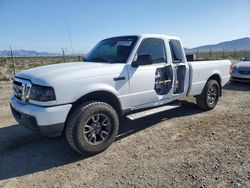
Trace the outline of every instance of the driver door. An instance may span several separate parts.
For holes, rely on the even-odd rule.
[[[167,64],[166,49],[164,40],[159,38],[147,38],[142,41],[137,51],[135,61],[130,65],[128,65],[129,78],[130,86],[131,105],[132,109],[137,109],[149,107],[156,106],[166,103],[172,94],[172,89],[173,72],[171,64]],[[141,56],[151,56],[152,62],[146,63],[141,63],[136,60],[143,58],[138,58]]]

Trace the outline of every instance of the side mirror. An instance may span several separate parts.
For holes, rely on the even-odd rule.
[[[149,65],[153,64],[153,59],[151,54],[144,54],[142,55],[138,55],[136,60],[133,62],[132,61],[132,66],[135,67],[137,67],[143,65]]]
[[[244,61],[245,58],[241,58],[240,61]]]

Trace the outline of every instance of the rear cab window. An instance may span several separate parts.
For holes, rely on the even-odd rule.
[[[169,42],[171,52],[172,58],[173,63],[181,63],[185,62],[184,60],[184,56],[181,44],[179,40],[177,40],[171,39]]]

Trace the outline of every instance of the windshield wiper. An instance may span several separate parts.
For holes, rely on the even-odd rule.
[[[98,58],[94,58],[89,60],[86,59],[86,61],[95,62],[108,62],[103,58],[96,57]]]

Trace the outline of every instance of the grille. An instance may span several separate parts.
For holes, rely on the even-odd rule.
[[[26,80],[23,80],[16,78],[15,79],[13,82],[13,95],[19,100],[24,101],[22,102],[27,102],[29,97],[30,90],[32,85],[30,81]]]
[[[245,75],[250,75],[250,70],[240,70],[239,73]]]
[[[13,83],[13,93],[16,98],[20,100],[22,100],[23,90],[22,92],[23,88],[22,90],[23,86],[22,88],[22,83],[14,80]]]

